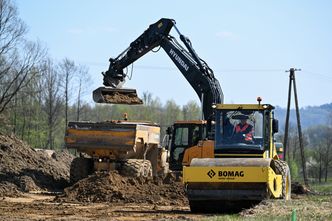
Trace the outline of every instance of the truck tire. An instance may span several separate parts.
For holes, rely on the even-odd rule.
[[[134,177],[152,177],[152,168],[151,163],[149,160],[137,159],[130,159],[123,161],[122,165],[121,163],[120,173],[125,176]]]
[[[289,167],[287,163],[287,162],[280,160],[275,160],[275,165],[276,173],[282,175],[282,199],[289,200],[291,199],[291,177]]]
[[[73,184],[80,180],[85,178],[89,176],[89,175],[93,173],[93,159],[89,158],[79,157],[77,158],[76,158],[72,161],[70,169],[70,183]]]

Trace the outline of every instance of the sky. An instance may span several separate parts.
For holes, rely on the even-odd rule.
[[[226,103],[255,103],[258,96],[263,97],[263,102],[286,108],[288,91],[289,75],[285,71],[292,67],[301,69],[296,75],[299,104],[302,107],[319,105],[332,102],[331,90],[332,78],[332,1],[326,0],[292,0],[235,0],[231,1],[219,0],[194,1],[190,0],[175,1],[145,0],[136,1],[124,0],[119,1],[109,0],[16,0],[20,16],[29,27],[28,38],[33,41],[40,40],[48,49],[49,55],[57,61],[67,58],[88,67],[91,80],[89,91],[103,85],[101,72],[108,70],[108,59],[119,55],[134,40],[146,30],[150,24],[157,22],[161,18],[175,18],[177,29],[190,39],[196,52],[213,70],[222,87]],[[192,100],[199,102],[197,95],[164,51],[161,50],[157,53],[150,52],[135,62],[131,80],[127,80],[125,87],[137,89],[138,93],[149,92],[155,97],[159,97],[163,103],[172,99],[178,104],[183,105]],[[92,96],[86,95],[86,102],[92,102]],[[180,41],[175,30],[170,33]]]

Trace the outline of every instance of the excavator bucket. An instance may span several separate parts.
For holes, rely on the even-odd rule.
[[[122,89],[107,87],[100,87],[93,91],[93,100],[97,103],[101,103],[122,104],[133,105],[136,104],[143,104],[143,101],[139,98],[135,89]]]

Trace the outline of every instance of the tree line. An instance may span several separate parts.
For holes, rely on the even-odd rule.
[[[303,132],[303,142],[305,150],[306,165],[307,171],[307,175],[310,182],[329,182],[332,175],[332,111],[326,120],[326,125],[321,125],[319,124],[305,128]],[[290,124],[289,133],[289,141],[288,148],[286,151],[286,158],[291,170],[292,179],[295,180],[301,181],[303,176],[299,139],[297,128],[295,124]],[[282,132],[277,135],[277,141],[282,142],[284,135]]]
[[[201,116],[201,107],[194,101],[189,101],[186,105],[180,106],[173,100],[169,100],[163,103],[149,92],[144,92],[141,97],[145,105],[137,105],[133,106],[123,105],[93,104],[89,103],[82,98],[84,94],[93,93],[89,85],[89,71],[87,67],[76,63],[67,57],[57,62],[48,55],[46,47],[42,46],[40,42],[26,40],[27,26],[19,17],[16,5],[10,0],[0,0],[0,132],[15,135],[28,143],[33,147],[39,148],[58,149],[63,148],[64,142],[63,140],[66,126],[69,121],[99,121],[123,119],[123,114],[127,113],[130,120],[138,120],[155,122],[161,125],[162,136],[165,132],[165,129],[177,120],[198,120]],[[331,175],[332,159],[332,114],[325,124],[308,127],[304,130],[305,150],[309,178],[326,182]],[[301,173],[298,137],[294,126],[290,128],[289,141],[289,148],[286,154],[291,168],[293,178],[298,179]],[[278,140],[282,141],[282,134],[280,134]]]
[[[82,96],[87,93],[92,93],[87,66],[76,64],[73,60],[66,58],[57,62],[49,56],[46,49],[38,42],[34,42],[26,40],[27,26],[19,17],[17,8],[12,0],[0,0],[0,7],[0,112],[1,132],[12,133],[24,140],[34,147],[55,149],[64,146],[63,138],[68,121],[99,121],[123,118],[122,114],[127,113],[131,120],[146,120],[159,123],[163,128],[171,125],[175,119],[199,119],[200,109],[198,105],[192,101],[182,107],[176,104],[175,100],[169,100],[164,104],[150,93],[144,92],[142,96],[144,102],[143,106],[110,105],[90,104],[83,100]]]

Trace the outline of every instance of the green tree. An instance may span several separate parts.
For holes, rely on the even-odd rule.
[[[307,129],[307,133],[309,137],[311,146],[312,146],[312,160],[311,165],[316,169],[318,176],[318,181],[321,182],[324,176],[325,180],[325,182],[327,181],[329,169],[331,164],[332,156],[331,158],[332,152],[332,127],[331,127],[327,125],[318,125],[320,126],[311,127]]]
[[[198,120],[202,118],[202,112],[200,106],[194,101],[189,101],[187,104],[182,107],[182,112],[184,121],[185,120]]]

